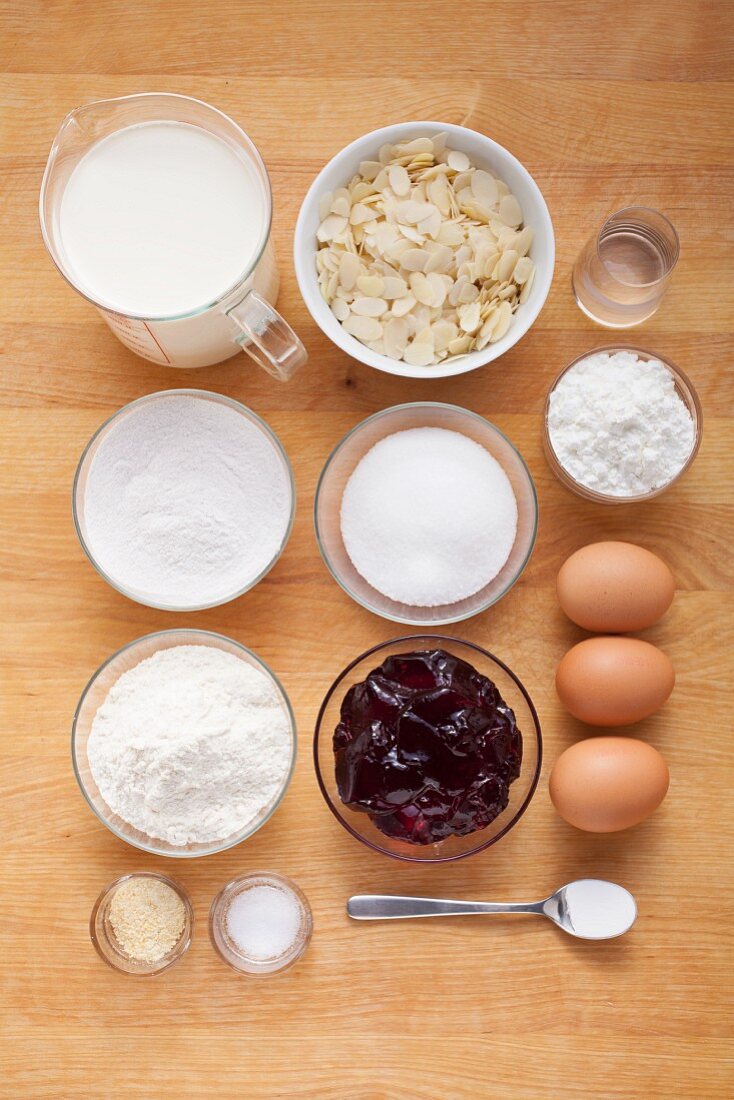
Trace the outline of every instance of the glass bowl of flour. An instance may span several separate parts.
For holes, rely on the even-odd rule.
[[[81,696],[72,725],[72,757],[75,774],[84,797],[101,822],[120,839],[150,854],[186,858],[210,855],[241,843],[264,825],[281,802],[292,776],[296,757],[296,725],[289,698],[276,676],[256,654],[232,639],[207,631],[183,629],[153,633],[135,640],[112,655],[95,673]]]
[[[620,504],[647,501],[663,493],[687,471],[698,453],[702,432],[702,406],[692,383],[680,369],[663,356],[626,344],[600,347],[577,357],[558,375],[549,390],[544,413],[543,442],[547,461],[560,482],[583,499],[604,504]]]
[[[77,469],[73,491],[73,517],[80,543],[93,566],[112,587],[136,602],[168,611],[195,611],[223,604],[247,592],[268,573],[280,556],[291,533],[295,509],[295,486],[290,462],[277,436],[257,414],[228,397],[202,390],[178,389],[150,394],[123,407],[99,428],[85,448]]]
[[[537,532],[538,510],[534,482],[520,453],[500,430],[484,418],[461,407],[435,402],[419,402],[394,406],[370,416],[348,433],[333,451],[322,471],[315,498],[315,527],[321,555],[335,580],[353,600],[379,616],[396,622],[426,627],[458,622],[482,612],[503,597],[519,578],[532,553]]]

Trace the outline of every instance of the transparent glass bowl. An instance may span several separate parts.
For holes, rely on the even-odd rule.
[[[273,872],[251,872],[235,879],[224,886],[212,903],[209,916],[209,932],[213,947],[226,964],[238,972],[254,975],[265,975],[281,972],[293,966],[304,954],[310,942],[313,930],[312,912],[306,896],[292,880]],[[289,950],[279,956],[265,959],[248,956],[234,943],[227,930],[227,914],[230,904],[244,889],[259,885],[271,886],[291,894],[297,902],[301,911],[301,923],[299,931]]]
[[[138,976],[150,976],[162,973],[180,960],[191,944],[194,916],[191,904],[187,894],[179,884],[164,875],[150,872],[135,872],[123,876],[110,883],[102,892],[95,903],[90,919],[90,937],[95,948],[102,959],[113,968],[126,974]],[[142,962],[128,956],[118,942],[109,919],[110,906],[116,890],[127,880],[144,877],[154,879],[165,884],[175,891],[183,903],[185,911],[185,921],[183,930],[177,942],[165,956],[156,962]]]
[[[398,623],[423,627],[444,625],[464,620],[485,610],[504,596],[519,578],[531,555],[537,534],[538,510],[535,486],[522,456],[499,429],[478,414],[453,405],[431,402],[419,402],[395,406],[378,412],[360,423],[345,436],[333,451],[323,468],[316,491],[314,518],[317,541],[324,561],[335,580],[352,599],[373,613]],[[420,607],[396,602],[375,589],[357,572],[343,543],[340,524],[341,501],[346,484],[358,463],[377,442],[397,432],[418,427],[437,427],[459,432],[483,446],[500,464],[509,478],[517,501],[518,519],[516,538],[508,559],[498,574],[478,592],[463,600],[434,607]]]
[[[177,858],[195,858],[223,851],[240,843],[256,832],[271,816],[281,801],[291,780],[295,764],[297,739],[294,715],[286,692],[276,676],[258,656],[234,640],[212,632],[189,629],[179,629],[153,633],[135,640],[116,652],[102,664],[84,689],[74,715],[72,731],[72,759],[75,774],[83,795],[98,818],[112,833],[130,845],[152,854]],[[159,838],[151,837],[134,828],[111,810],[102,797],[93,777],[87,754],[87,746],[95,714],[113,685],[122,674],[160,650],[184,645],[204,645],[232,654],[268,676],[280,697],[290,728],[291,754],[289,765],[280,788],[267,806],[240,832],[212,843],[175,846]]]
[[[475,644],[447,636],[415,634],[382,643],[359,656],[342,671],[329,689],[318,714],[314,738],[314,759],[317,781],[328,807],[344,828],[355,838],[376,851],[399,860],[420,863],[440,863],[462,859],[488,848],[499,840],[515,826],[527,808],[537,787],[542,761],[542,738],[537,712],[527,691],[515,673],[499,659]],[[390,655],[423,650],[440,647],[470,664],[494,683],[505,701],[513,709],[523,740],[523,756],[520,775],[509,787],[509,802],[505,810],[486,828],[462,837],[450,837],[432,845],[411,844],[388,837],[378,830],[366,813],[353,810],[341,801],[336,782],[332,735],[339,721],[341,704],[348,689],[362,681]]]
[[[683,372],[664,356],[628,344],[597,347],[578,356],[561,371],[550,387],[546,400],[543,418],[543,445],[548,464],[560,482],[579,496],[587,500],[605,504],[625,504],[650,500],[664,492],[686,472],[693,462],[699,449],[702,435],[702,410],[699,398],[691,382]],[[654,359],[663,363],[673,377],[677,394],[685,404],[693,420],[695,433],[694,445],[689,457],[679,472],[671,480],[647,493],[627,496],[618,496],[593,490],[576,480],[562,465],[553,448],[548,425],[548,419],[551,395],[563,377],[582,360],[599,353],[614,354],[618,352],[631,352],[644,361]]]
[[[193,389],[175,389],[149,394],[122,407],[102,424],[88,442],[80,458],[73,483],[72,506],[74,524],[82,549],[94,568],[109,585],[130,599],[143,605],[163,610],[181,612],[202,610],[228,603],[253,588],[273,567],[283,552],[291,533],[295,515],[295,483],[291,464],[280,440],[265,421],[244,405],[228,397],[209,391]],[[285,470],[290,496],[290,506],[288,523],[277,551],[259,574],[237,589],[212,601],[204,603],[174,603],[130,587],[106,573],[96,558],[88,540],[85,519],[85,492],[91,466],[100,446],[113,428],[142,405],[166,400],[171,397],[183,396],[221,404],[233,409],[257,428],[268,441]]]

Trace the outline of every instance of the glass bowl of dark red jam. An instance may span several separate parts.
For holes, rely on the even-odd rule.
[[[348,832],[374,850],[408,862],[445,862],[464,858],[492,846],[515,826],[527,808],[538,784],[542,754],[541,732],[536,710],[522,682],[506,664],[476,644],[441,635],[411,635],[377,645],[349,664],[334,681],[319,710],[314,739],[315,768],[319,786],[330,810]]]
[[[324,562],[338,584],[356,602],[375,614],[398,623],[414,626],[420,629],[439,627],[465,620],[484,611],[508,593],[525,569],[534,548],[538,523],[537,497],[533,480],[521,454],[497,427],[480,415],[458,406],[436,402],[416,402],[394,406],[377,412],[353,428],[334,449],[323,468],[316,491],[314,514],[316,538]],[[500,570],[487,584],[470,596],[455,602],[429,606],[420,606],[398,602],[375,588],[356,569],[348,553],[342,536],[340,518],[342,499],[347,482],[362,459],[378,442],[398,432],[423,427],[442,428],[462,434],[480,445],[499,463],[509,480],[517,504],[517,529],[509,556]]]

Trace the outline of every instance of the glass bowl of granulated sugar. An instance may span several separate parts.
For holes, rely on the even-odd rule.
[[[281,555],[291,532],[295,507],[294,481],[289,460],[277,436],[261,418],[237,401],[209,391],[178,389],[151,394],[123,407],[98,429],[83,452],[73,485],[73,516],[79,540],[90,562],[105,580],[124,595],[147,606],[174,611],[191,611],[218,606],[245,593],[267,574]]]
[[[423,402],[400,405],[378,412],[355,427],[335,448],[322,471],[315,499],[316,535],[323,559],[336,581],[355,601],[376,614],[396,622],[426,627],[458,622],[483,611],[503,597],[518,580],[532,553],[537,531],[538,513],[535,487],[522,455],[496,426],[471,411],[448,404]]]
[[[296,725],[288,696],[276,676],[256,654],[232,639],[207,631],[180,628],[140,637],[112,655],[99,668],[83,691],[73,720],[72,757],[76,778],[89,807],[113,834],[137,848],[156,855],[189,858],[213,854],[243,842],[265,824],[281,802],[292,777],[296,754]]]

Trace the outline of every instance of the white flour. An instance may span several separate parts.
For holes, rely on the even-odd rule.
[[[672,375],[659,360],[642,361],[629,352],[591,354],[566,373],[551,395],[548,417],[548,428],[553,449],[560,463],[577,481],[593,490],[621,497],[642,494],[666,484],[679,473],[693,449],[695,432],[690,413],[676,392]]]
[[[290,766],[291,748],[288,716],[277,691],[265,673],[233,655],[204,645],[163,649],[119,677],[95,715],[87,747],[89,763],[100,793],[110,809],[139,831],[177,846],[212,843],[242,831],[267,808],[279,791]]]
[[[291,498],[286,470],[269,437],[232,407],[200,397],[171,395],[138,406],[115,423],[91,460],[84,498],[83,534],[100,568],[118,585],[147,600],[190,608],[226,600],[253,581],[269,564],[280,546],[288,526]]]

